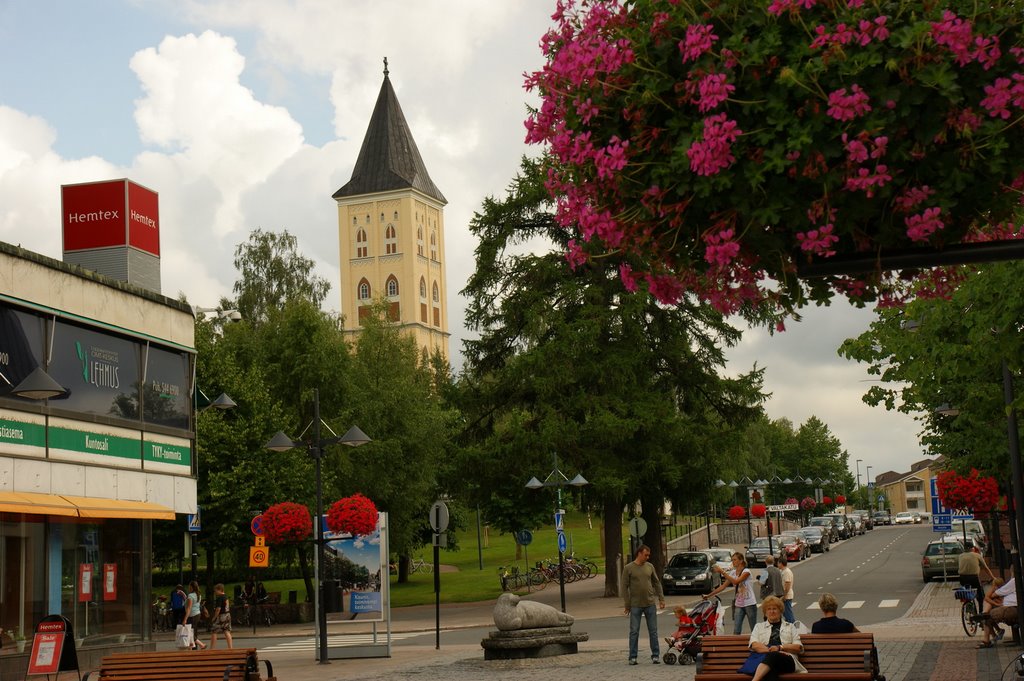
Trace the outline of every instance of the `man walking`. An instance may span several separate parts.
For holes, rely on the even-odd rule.
[[[635,555],[635,559],[626,565],[623,571],[621,580],[625,607],[623,613],[629,615],[630,628],[629,633],[629,653],[628,664],[637,665],[639,631],[641,616],[646,617],[652,664],[660,664],[660,650],[657,627],[657,609],[654,604],[656,598],[659,609],[664,609],[665,604],[661,581],[652,564],[648,562],[651,554],[650,547],[641,544]]]
[[[784,556],[779,559],[779,563],[783,585],[783,595],[781,596],[784,606],[784,610],[783,617],[786,622],[795,623],[795,617],[792,608],[794,593],[793,587],[794,579],[792,570],[788,566],[788,559]]]
[[[972,545],[970,549],[960,554],[958,561],[958,569],[959,581],[962,586],[975,588],[979,611],[984,610],[984,591],[980,582],[982,568],[986,571],[991,582],[995,577],[984,559],[980,554],[976,546]]]

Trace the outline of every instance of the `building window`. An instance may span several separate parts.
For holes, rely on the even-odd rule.
[[[417,251],[419,256],[424,256],[424,250],[423,231],[422,226],[417,228]]]
[[[393,220],[397,221],[399,219],[399,215],[398,211],[395,211],[393,215]]]
[[[353,216],[352,222],[354,226],[357,225],[357,217]]]
[[[393,275],[390,275],[386,283],[386,289],[388,297],[397,297],[399,294],[399,286],[397,278]]]
[[[380,214],[380,222],[384,222],[385,216],[383,212],[381,213]]]
[[[370,216],[368,213],[365,217],[365,220],[366,224],[370,224]]]
[[[420,291],[420,296],[421,300],[426,300],[427,294],[427,289],[426,285],[425,278],[421,277],[419,285]]]
[[[390,223],[385,230],[385,254],[392,254],[397,253],[397,236],[395,227]]]
[[[437,261],[437,243],[436,232],[432,232],[430,242],[431,260]]]
[[[439,301],[439,288],[437,282],[434,282],[432,289],[432,298],[433,302],[438,303]]]
[[[371,296],[371,288],[369,283],[365,278],[360,281],[358,288],[358,296],[359,300],[369,300]]]
[[[367,235],[365,230],[359,229],[356,235],[356,258],[363,258],[368,256],[368,250]]]

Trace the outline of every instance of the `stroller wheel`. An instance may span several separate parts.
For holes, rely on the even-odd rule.
[[[663,657],[664,663],[668,665],[672,665],[676,663],[677,657],[674,652],[666,652]]]
[[[679,658],[679,664],[684,665],[689,665],[695,663],[695,657],[687,653],[682,653]]]

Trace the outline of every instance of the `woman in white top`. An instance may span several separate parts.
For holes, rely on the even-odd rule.
[[[194,640],[194,644],[193,649],[197,648],[201,650],[206,649],[206,645],[199,640],[198,635],[198,628],[201,610],[201,604],[200,589],[199,584],[195,581],[190,582],[190,589],[187,597],[186,610],[186,619],[184,623],[188,623],[192,624]]]
[[[796,657],[804,651],[798,631],[795,625],[782,619],[784,607],[781,599],[775,596],[768,596],[762,603],[764,620],[755,626],[751,634],[748,646],[752,652],[765,653],[766,657],[757,667],[753,676],[753,681],[775,681],[780,673],[806,673],[807,671]]]
[[[706,599],[719,593],[730,586],[735,587],[736,598],[733,605],[734,627],[734,634],[741,635],[744,616],[748,619],[752,630],[756,624],[757,616],[757,608],[756,597],[752,586],[755,581],[747,567],[744,555],[739,552],[734,552],[731,558],[733,568],[727,571],[716,565],[713,569],[722,576],[722,583],[702,598]]]

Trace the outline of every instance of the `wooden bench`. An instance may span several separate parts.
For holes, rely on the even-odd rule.
[[[884,681],[884,677],[880,675],[877,654],[872,633],[854,633],[850,634],[808,634],[800,637],[805,651],[798,658],[807,670],[807,674],[783,674],[779,678],[804,681]],[[751,677],[737,672],[749,655],[749,636],[712,636],[702,639],[702,652],[698,654],[695,681],[746,681]]]
[[[185,650],[150,652],[120,653],[103,656],[99,670],[90,671],[85,677],[85,681],[260,681],[258,661],[255,648],[235,648],[197,651]],[[263,681],[276,681],[270,661],[263,660],[268,674]]]

